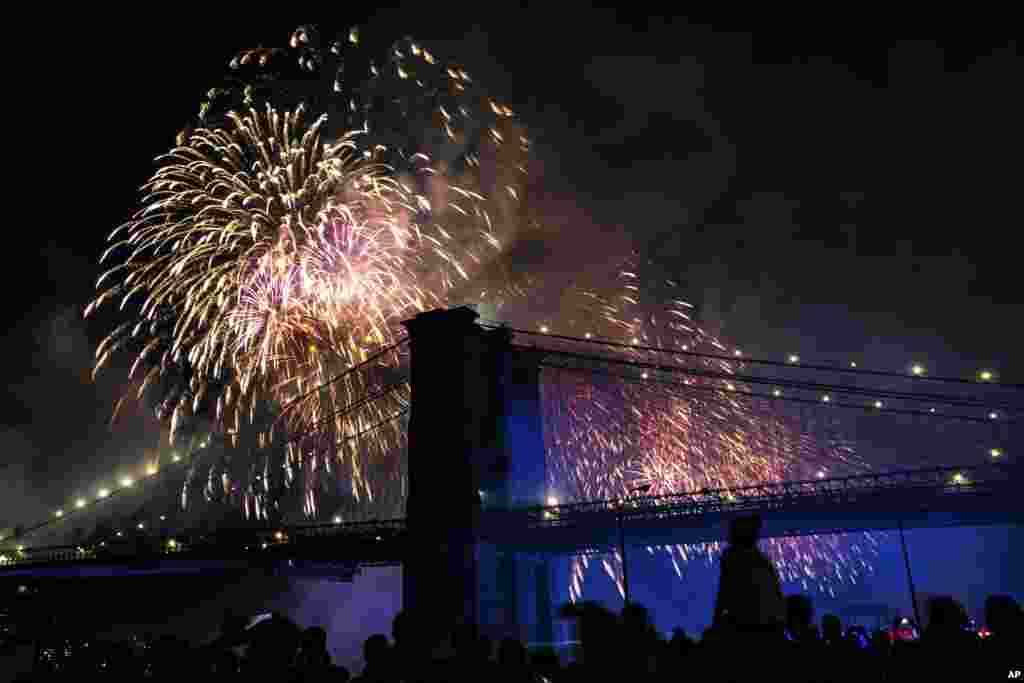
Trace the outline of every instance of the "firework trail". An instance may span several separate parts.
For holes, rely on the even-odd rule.
[[[239,499],[250,516],[266,517],[278,498],[280,469],[288,486],[300,481],[305,492],[304,515],[318,516],[318,494],[340,480],[349,482],[351,497],[395,516],[400,510],[403,476],[393,454],[401,449],[404,432],[398,417],[408,402],[408,388],[401,384],[353,412],[345,409],[394,381],[401,354],[388,354],[367,371],[344,373],[399,338],[399,323],[421,311],[443,306],[500,247],[525,171],[526,140],[518,133],[511,111],[485,94],[464,70],[446,66],[409,39],[393,44],[381,65],[351,56],[358,43],[355,32],[321,52],[308,44],[308,31],[302,28],[293,36],[292,51],[245,51],[232,65],[242,67],[252,58],[270,68],[274,58],[291,54],[305,70],[336,57],[335,88],[344,101],[312,118],[303,102],[283,112],[269,101],[258,103],[253,84],[210,92],[226,104],[243,104],[245,110],[222,110],[209,101],[200,108],[200,124],[184,131],[145,187],[144,208],[111,235],[104,262],[119,260],[99,280],[100,293],[85,314],[110,301],[138,307],[138,321],[118,327],[97,350],[97,371],[117,352],[130,348],[137,353],[132,373],[145,372],[139,393],[155,387],[163,396],[158,413],[170,418],[172,442],[197,415],[211,412],[237,443],[242,421],[253,423],[268,402],[288,419],[291,433],[315,426],[317,439],[282,444],[272,429],[262,431],[259,448],[283,457],[283,468],[270,456],[253,461],[242,479],[208,470],[207,498],[223,484],[224,494]],[[373,468],[386,479],[374,487],[365,473]],[[329,130],[332,112],[341,111],[342,127]],[[319,85],[318,74],[296,92]]]
[[[138,318],[114,330],[97,351],[97,371],[115,352],[134,351],[133,373],[144,372],[140,390],[158,394],[158,414],[170,420],[172,439],[209,439],[203,420],[226,434],[237,457],[195,459],[192,470],[206,499],[232,502],[256,519],[279,516],[287,490],[302,492],[299,516],[400,517],[404,504],[404,413],[409,401],[401,349],[375,356],[400,338],[399,323],[421,311],[484,296],[476,276],[492,263],[515,230],[530,148],[510,109],[491,97],[460,67],[447,64],[410,38],[392,44],[381,54],[364,46],[356,29],[327,44],[305,26],[294,33],[288,48],[245,50],[232,61],[231,76],[202,102],[196,124],[185,129],[146,186],[142,210],[114,234],[104,260],[115,262],[99,282],[100,293],[87,313],[109,301],[133,306]],[[791,419],[769,418],[722,386],[712,394],[548,370],[544,378],[545,429],[553,487],[576,500],[619,497],[638,482],[652,483],[652,494],[780,480],[827,467],[834,473],[861,466],[838,438],[822,443]],[[489,287],[487,296],[504,303],[502,317],[515,326],[532,327],[539,318],[537,291],[556,296],[553,311],[570,317],[551,330],[668,348],[722,351],[726,346],[694,324],[691,307],[679,297],[643,293],[643,274],[631,269],[591,288],[538,284]],[[831,538],[774,540],[770,550],[785,578],[826,586],[833,577],[854,576],[865,567],[855,543],[850,549]],[[719,550],[713,545],[668,547],[674,565]],[[572,596],[578,596],[586,559],[576,561]],[[316,437],[283,444],[282,433],[312,432]],[[616,563],[604,561],[605,571],[622,586]],[[700,361],[732,373],[737,363]],[[359,372],[345,372],[369,358],[377,360]]]

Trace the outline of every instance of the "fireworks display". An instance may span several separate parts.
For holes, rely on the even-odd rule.
[[[229,477],[226,467],[207,490],[238,498],[250,516],[267,517],[281,471],[288,485],[300,477],[306,490],[305,515],[316,517],[318,493],[331,490],[331,482],[346,481],[354,500],[372,505],[382,493],[396,496],[378,504],[375,517],[399,512],[402,476],[397,463],[404,430],[395,418],[409,399],[401,386],[351,412],[345,408],[382,389],[399,363],[398,354],[385,355],[375,367],[328,382],[397,339],[399,323],[421,311],[442,306],[497,252],[523,178],[526,141],[517,131],[511,111],[484,94],[463,70],[442,66],[435,57],[408,39],[394,44],[381,65],[349,55],[358,45],[357,33],[321,52],[309,43],[309,31],[300,28],[293,37],[291,54],[304,70],[335,55],[337,103],[327,111],[308,115],[304,102],[282,112],[271,101],[257,101],[252,84],[214,92],[222,101],[241,94],[243,111],[223,110],[206,101],[200,111],[203,124],[186,130],[145,187],[144,209],[113,234],[104,261],[118,260],[100,280],[101,292],[86,315],[109,300],[137,307],[139,321],[121,326],[98,348],[97,371],[116,351],[137,349],[133,371],[145,372],[141,392],[154,386],[163,396],[162,413],[170,417],[172,442],[194,415],[210,413],[236,437],[270,403],[287,417],[291,434],[315,428],[316,439],[280,444],[272,429],[261,432],[261,451],[281,454],[283,468],[269,455]],[[252,58],[271,68],[271,58],[290,51],[244,52],[232,65],[241,68]],[[374,489],[364,473],[373,467],[385,480]],[[341,112],[342,130],[329,127],[334,111]],[[297,87],[316,91],[318,75]],[[367,69],[361,80],[352,61]]]
[[[379,355],[402,335],[400,323],[419,312],[482,296],[476,275],[496,260],[518,227],[518,203],[524,192],[529,144],[511,109],[486,93],[469,74],[407,38],[378,54],[362,45],[357,29],[325,43],[311,28],[299,28],[286,48],[245,50],[233,60],[227,85],[210,90],[194,125],[185,128],[146,186],[142,209],[112,235],[98,296],[87,313],[110,301],[136,317],[114,330],[97,351],[97,371],[116,353],[133,351],[141,389],[158,393],[160,414],[170,420],[172,441],[191,431],[204,415],[227,437],[235,455],[215,463],[196,459],[194,470],[205,468],[206,496],[238,503],[252,519],[273,518],[287,489],[301,492],[305,517],[339,516],[338,495],[347,500],[344,519],[400,517],[404,508],[404,415],[409,399],[401,348]],[[688,384],[645,383],[548,368],[543,381],[546,438],[553,486],[569,501],[621,497],[638,483],[650,483],[655,494],[806,477],[824,467],[837,474],[861,468],[848,444],[732,395],[720,381],[713,392],[696,393]],[[690,305],[674,295],[653,297],[669,306],[647,306],[640,273],[619,272],[608,286],[556,288],[560,324],[551,331],[675,349],[726,351],[726,346],[696,325]],[[771,553],[785,578],[824,587],[832,577],[855,576],[866,566],[859,547],[822,537],[771,541]],[[503,320],[532,328],[540,318],[537,294],[512,285],[499,289]],[[674,564],[718,551],[713,545],[668,548]],[[672,363],[703,363],[733,373],[740,362],[673,358]],[[578,596],[585,557],[575,564],[573,595]],[[242,447],[246,431],[259,432],[259,442]],[[618,581],[617,567],[606,561],[605,570]],[[638,359],[648,352],[626,350],[623,356]]]
[[[739,379],[701,378],[701,370],[727,377],[744,373],[742,354],[700,327],[677,285],[670,281],[655,287],[637,263],[604,280],[598,276],[595,284],[552,288],[560,293],[552,311],[540,311],[532,304],[532,327],[546,333],[620,344],[612,348],[548,338],[541,345],[548,348],[695,372],[686,374],[589,363],[593,373],[553,355],[542,374],[542,409],[551,489],[560,502],[611,500],[627,496],[640,485],[650,485],[649,495],[716,489],[733,489],[757,483],[802,480],[863,473],[868,465],[857,457],[835,414],[790,406],[784,402],[749,398],[751,387]],[[828,593],[841,581],[855,581],[867,571],[878,540],[870,533],[847,536],[822,536],[767,539],[764,546],[784,579]],[[710,561],[724,548],[719,542],[665,547],[678,574],[683,563],[699,558]],[[580,598],[588,556],[573,559],[570,596]],[[599,564],[623,592],[621,562],[602,557]],[[514,320],[527,313],[514,298],[504,308],[503,317]],[[652,348],[706,354],[717,358],[644,350]]]

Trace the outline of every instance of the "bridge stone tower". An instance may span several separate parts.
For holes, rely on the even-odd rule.
[[[486,330],[476,324],[477,313],[467,308],[428,311],[404,323],[410,334],[412,400],[409,429],[407,522],[412,542],[403,566],[403,602],[406,610],[427,621],[428,627],[441,638],[459,624],[478,624],[491,636],[511,635],[529,640],[551,641],[550,565],[478,543],[477,526],[482,509],[544,504],[546,489],[546,472],[539,403],[539,374],[535,360],[509,350],[510,334],[503,330]]]

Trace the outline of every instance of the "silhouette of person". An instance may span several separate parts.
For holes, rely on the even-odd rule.
[[[365,640],[363,649],[365,666],[362,674],[354,680],[363,683],[381,683],[392,680],[391,674],[388,663],[389,655],[391,649],[386,636],[382,634],[373,634]]]
[[[765,674],[767,669],[776,669],[780,666],[779,655],[785,644],[784,630],[786,607],[777,570],[771,562],[756,546],[762,522],[759,516],[735,518],[730,525],[729,546],[722,556],[720,564],[720,578],[713,618],[714,637],[710,647],[718,652],[722,659],[729,662],[728,670],[721,671],[726,680],[751,680]]]
[[[729,539],[730,547],[722,554],[720,580],[713,621],[718,626],[734,630],[775,634],[780,633],[786,617],[786,607],[777,570],[771,562],[756,546],[762,520],[756,516],[733,519],[730,526]]]

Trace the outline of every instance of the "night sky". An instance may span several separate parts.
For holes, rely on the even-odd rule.
[[[791,352],[828,362],[856,356],[864,365],[897,371],[918,359],[942,375],[964,375],[986,366],[1020,383],[1024,287],[1019,284],[1019,250],[1010,236],[1020,227],[1021,61],[1018,45],[996,36],[1010,22],[995,16],[943,26],[911,24],[889,17],[747,15],[746,24],[707,17],[650,20],[609,11],[555,14],[547,2],[531,10],[471,18],[443,5],[373,16],[338,16],[330,26],[369,21],[365,30],[412,36],[461,61],[526,120],[535,138],[543,172],[543,193],[535,198],[550,233],[543,241],[517,246],[525,267],[569,272],[613,267],[627,248],[637,249],[683,282],[703,321],[752,355],[778,357]],[[133,212],[155,156],[165,151],[238,48],[283,44],[294,27],[289,23],[231,24],[189,12],[129,24],[128,15],[66,14],[40,34],[26,33],[17,97],[9,99],[8,143],[21,151],[9,162],[8,265],[3,274],[8,307],[3,349],[0,441],[7,491],[0,490],[0,521],[38,517],[119,466],[139,463],[141,450],[158,446],[159,426],[140,409],[113,432],[106,425],[123,378],[115,368],[91,383],[92,351],[105,329],[82,322],[107,234]]]

